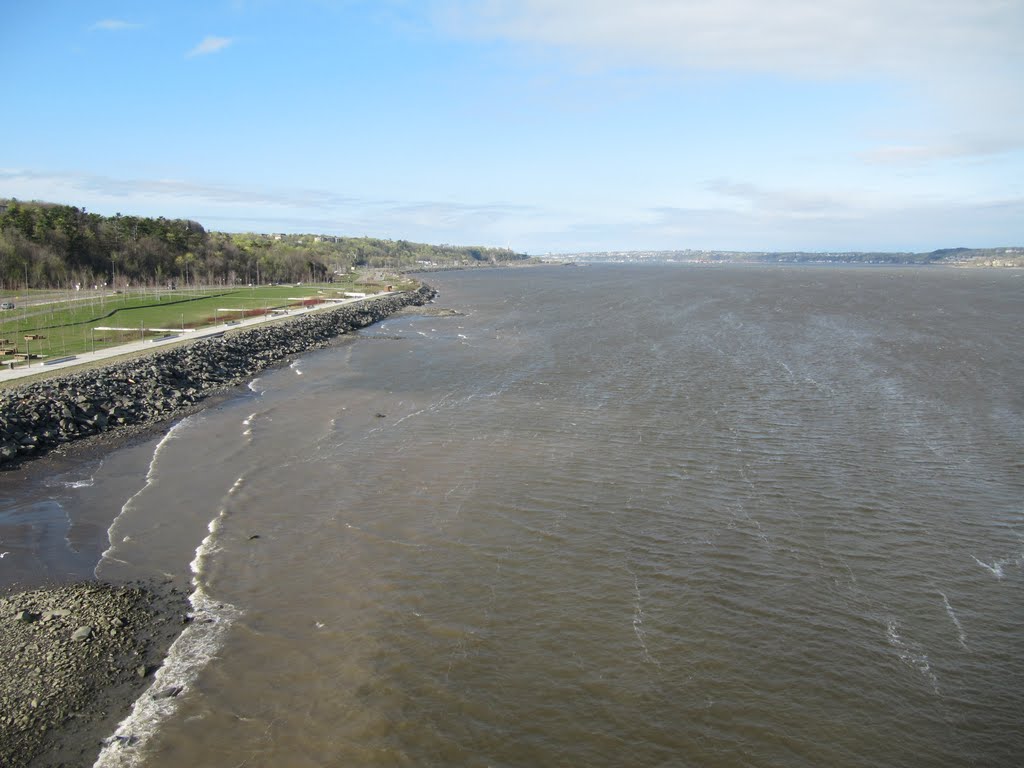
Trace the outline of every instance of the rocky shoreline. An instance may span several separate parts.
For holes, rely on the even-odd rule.
[[[102,748],[102,740],[113,734],[118,723],[130,712],[134,700],[149,686],[167,651],[189,619],[187,595],[168,588],[83,583],[37,589],[0,598],[0,765],[10,767],[91,766]]]
[[[49,586],[0,597],[0,767],[92,766],[102,746],[151,681],[172,643],[190,619],[187,596],[166,585],[114,585],[88,582]],[[86,371],[59,375],[0,393],[0,470],[12,470],[48,453],[55,455],[76,447],[114,445],[160,429],[168,422],[198,410],[261,371],[308,350],[324,347],[339,335],[371,325],[403,309],[428,303],[437,293],[427,285],[415,290],[306,315],[284,322],[248,329]],[[156,691],[155,697],[177,693]]]
[[[301,352],[326,346],[339,335],[371,325],[404,308],[423,305],[437,295],[435,290],[423,284],[418,290],[399,293],[334,309],[307,314],[289,321],[231,333],[84,372],[66,374],[5,391],[0,396],[0,468],[8,467],[77,440],[110,432],[126,434],[187,414],[201,401]]]

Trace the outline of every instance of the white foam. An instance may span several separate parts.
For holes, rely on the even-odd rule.
[[[973,555],[972,557],[978,565],[984,568],[993,574],[996,578],[1001,580],[1004,576],[1002,568],[1002,562],[997,560],[991,565],[983,562]]]
[[[966,636],[962,626],[951,605],[946,595],[940,591],[939,593],[942,598],[946,611],[948,615],[954,624],[957,630],[959,643],[965,650],[967,649]]]
[[[635,594],[634,607],[634,613],[632,623],[633,629],[641,647],[642,657],[645,662],[654,664],[660,667],[660,663],[650,654],[645,637],[646,633],[643,626],[643,615],[641,595],[637,576],[627,564],[627,569],[633,578],[634,596]]]
[[[159,725],[176,711],[180,699],[188,695],[201,670],[214,659],[222,646],[228,629],[241,614],[240,610],[228,604],[210,599],[204,590],[202,579],[208,559],[219,549],[216,540],[226,513],[223,509],[208,524],[209,533],[197,548],[191,566],[194,590],[189,598],[194,617],[171,646],[164,663],[157,672],[149,689],[135,702],[132,712],[120,723],[112,736],[107,738],[93,768],[113,768],[142,766],[146,760],[142,750],[150,738],[158,731]],[[169,689],[177,689],[176,695],[157,698],[156,694]],[[243,482],[240,477],[229,492],[234,492]]]
[[[156,476],[156,469],[159,456],[167,444],[178,436],[180,432],[191,419],[186,418],[174,425],[156,445],[147,470],[144,485],[124,503],[119,513],[113,520],[108,529],[108,540],[110,545],[102,554],[94,571],[94,576],[98,576],[99,568],[105,560],[111,559],[119,562],[123,562],[113,557],[113,553],[116,548],[115,530],[119,522],[130,509],[134,501],[153,483]],[[124,537],[121,541],[127,541],[128,537]]]
[[[44,484],[48,487],[61,487],[71,489],[90,487],[94,486],[95,482],[95,475],[103,467],[104,461],[100,460],[94,473],[85,479],[73,480],[69,481],[60,479],[46,480]]]
[[[898,657],[903,663],[916,670],[930,683],[934,693],[939,694],[939,687],[938,678],[931,669],[928,656],[919,645],[901,637],[899,623],[894,619],[890,619],[887,623],[887,638],[891,646],[896,650]]]
[[[261,380],[258,376],[248,383],[247,387],[251,391],[255,393],[261,393],[257,385]]]

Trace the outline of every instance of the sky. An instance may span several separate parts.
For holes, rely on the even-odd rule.
[[[1024,0],[375,0],[186,0],[139,2],[0,0],[0,196],[71,204],[98,213],[192,218],[213,230],[360,235],[434,243],[500,246],[534,254],[613,250],[927,251],[939,248],[1024,246]]]

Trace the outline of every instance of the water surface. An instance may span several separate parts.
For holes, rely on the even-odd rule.
[[[112,580],[155,576],[193,585],[196,615],[160,675],[186,690],[159,705],[143,700],[122,731],[142,737],[138,747],[105,751],[100,765],[393,766],[878,766],[1016,765],[1024,745],[1024,604],[1024,304],[1021,272],[894,268],[597,266],[437,275],[439,302],[464,316],[396,318],[260,377],[232,400],[182,421],[166,436],[0,494],[0,568],[89,568]]]

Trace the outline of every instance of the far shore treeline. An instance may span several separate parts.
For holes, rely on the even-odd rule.
[[[436,245],[362,237],[338,237],[325,235],[233,234],[207,231],[198,221],[120,215],[104,216],[68,205],[0,199],[0,289],[82,287],[106,284],[159,284],[171,282],[214,284],[321,281],[356,267],[399,269],[487,262],[504,262],[528,259],[528,255],[501,248]]]

